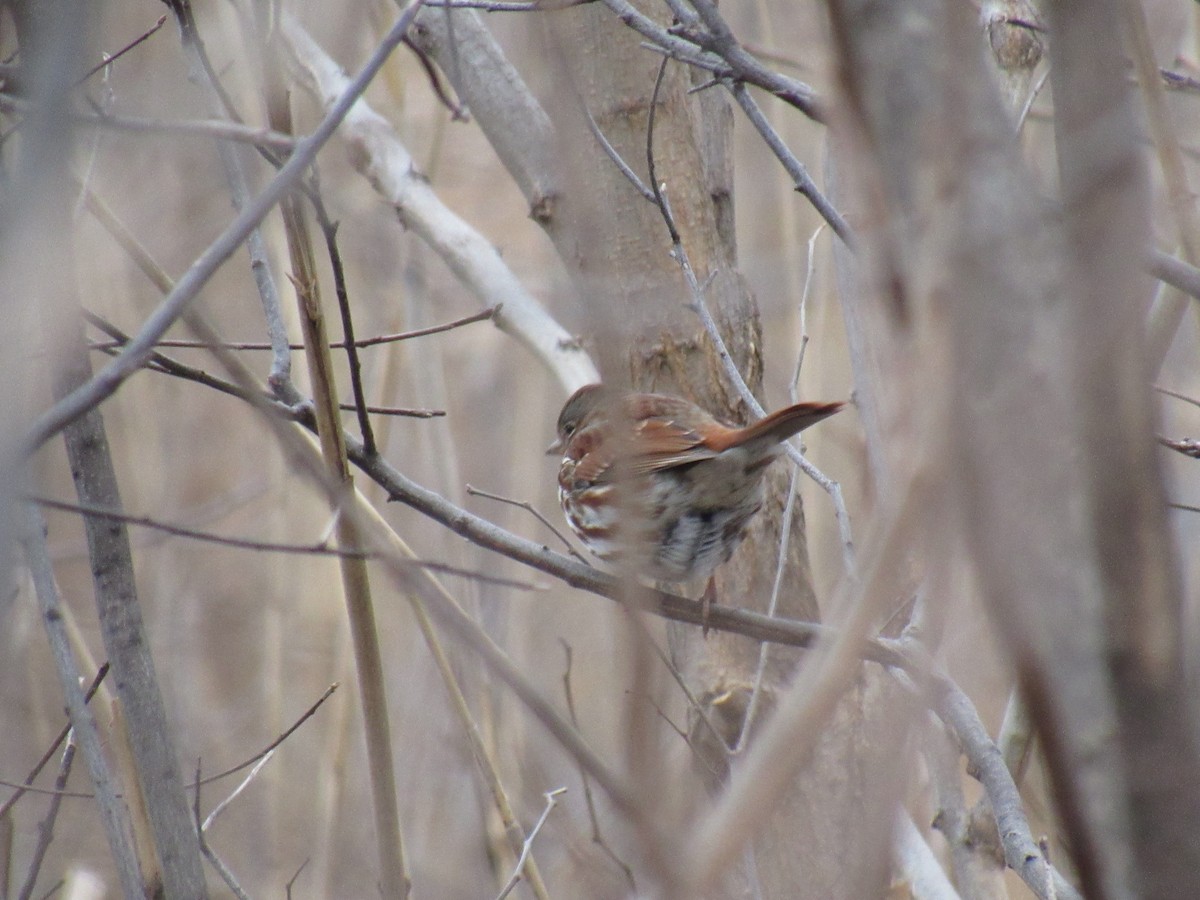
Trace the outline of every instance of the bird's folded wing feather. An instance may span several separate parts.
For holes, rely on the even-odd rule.
[[[700,435],[668,419],[650,418],[637,422],[627,449],[629,455],[627,472],[632,476],[644,475],[713,458],[718,453],[704,446]],[[574,481],[595,483],[610,481],[616,473],[614,462],[620,443],[598,438],[583,447],[584,452],[573,470]]]
[[[718,452],[705,446],[701,435],[668,419],[652,418],[638,422],[629,466],[634,474],[649,474],[715,457]]]

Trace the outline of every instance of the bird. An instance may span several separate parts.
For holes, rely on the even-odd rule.
[[[568,525],[590,551],[603,560],[620,563],[657,582],[684,584],[710,578],[718,567],[729,560],[764,501],[764,479],[767,468],[783,451],[783,441],[843,409],[843,402],[804,402],[783,408],[745,427],[727,426],[695,404],[683,398],[663,394],[622,391],[600,384],[583,385],[567,400],[557,420],[557,437],[546,453],[562,456],[558,472],[558,496]],[[706,595],[714,589],[710,580]]]

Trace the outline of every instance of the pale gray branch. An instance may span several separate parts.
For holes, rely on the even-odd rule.
[[[44,624],[75,736],[82,751],[94,789],[102,823],[124,895],[129,900],[143,896],[140,871],[129,823],[123,805],[118,798],[116,779],[110,770],[93,714],[85,701],[79,670],[70,647],[61,600],[54,576],[46,538],[46,524],[40,512],[31,504],[26,510],[26,529],[23,538],[24,548]]]
[[[395,207],[402,221],[433,248],[457,276],[485,306],[498,307],[493,322],[524,345],[570,393],[584,384],[599,381],[598,373],[586,352],[535,300],[489,242],[441,201],[426,179],[422,178],[392,125],[360,98],[346,114],[342,136],[353,149],[354,163],[380,194]],[[282,25],[305,77],[325,108],[346,90],[347,77],[293,17],[285,16]]]
[[[436,62],[449,79],[459,97],[467,106],[502,163],[513,178],[529,204],[533,219],[545,225],[554,215],[554,205],[561,191],[558,181],[559,166],[555,157],[557,142],[551,120],[475,11],[426,8],[418,15],[414,23],[412,40]]]
[[[897,812],[892,853],[894,868],[907,884],[914,900],[962,900],[942,868],[928,843],[918,829],[907,811],[900,808]]]

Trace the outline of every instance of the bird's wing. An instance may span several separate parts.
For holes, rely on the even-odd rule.
[[[611,440],[603,430],[597,429],[577,434],[573,440],[572,453],[576,458],[570,480],[580,483],[600,483],[612,481],[622,467],[614,465],[619,453],[627,453],[627,467],[623,467],[629,476],[645,475],[712,458],[717,452],[703,446],[701,435],[667,418],[645,418],[636,423],[627,446],[622,447],[620,441]]]
[[[647,474],[693,463],[716,456],[717,452],[704,446],[702,436],[695,431],[684,427],[669,418],[655,418],[642,419],[636,427],[630,453],[630,469],[633,474]]]

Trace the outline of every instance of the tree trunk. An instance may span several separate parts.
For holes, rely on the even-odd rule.
[[[691,299],[659,208],[645,200],[609,159],[578,112],[579,96],[612,146],[647,185],[647,122],[661,57],[643,50],[632,31],[614,32],[609,12],[586,6],[548,19],[550,47],[559,68],[551,114],[559,126],[560,156],[567,166],[561,208],[574,252],[567,262],[586,315],[586,340],[608,381],[684,396],[731,423],[749,418],[696,314],[686,307]],[[732,215],[732,172],[727,154],[732,122],[723,88],[711,87],[696,96],[686,68],[669,63],[655,108],[653,144],[657,179],[664,188],[690,262],[737,367],[754,393],[761,394],[763,366],[758,306],[737,270]],[[766,897],[824,898],[854,894],[844,859],[879,838],[864,800],[872,742],[863,726],[862,703],[878,686],[865,684],[845,702],[806,773],[773,816],[755,847],[753,870],[730,875],[721,895],[737,895],[755,877]],[[759,668],[760,644],[744,638],[682,626],[669,628],[670,651],[705,715],[690,714],[689,739],[695,762],[690,802],[699,806],[726,781],[728,748],[738,741]],[[790,479],[786,466],[776,465],[768,476],[768,499],[733,559],[716,574],[717,603],[766,612],[779,559],[780,525]],[[803,511],[798,502],[784,562],[777,614],[810,621],[820,618],[807,553]],[[768,653],[756,723],[767,717],[774,695],[791,680],[801,656],[794,650],[772,646]],[[879,893],[883,868],[869,865],[875,885],[867,893]],[[862,777],[846,777],[847,764]],[[722,734],[717,741],[705,718]]]

